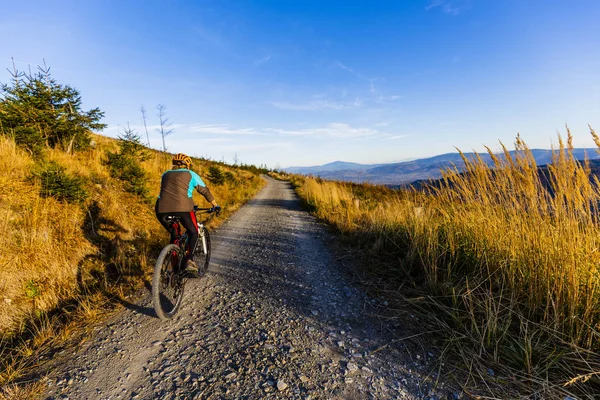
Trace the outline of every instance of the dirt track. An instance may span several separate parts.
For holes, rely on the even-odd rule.
[[[395,339],[379,321],[367,315],[373,300],[349,283],[327,245],[332,237],[312,216],[301,210],[299,201],[288,183],[269,179],[267,187],[256,197],[213,233],[213,258],[206,278],[188,282],[183,307],[171,322],[163,322],[155,316],[149,296],[101,325],[83,345],[58,357],[49,376],[46,399],[95,399],[266,398],[442,398],[446,398],[448,392],[441,387],[431,391],[432,380],[422,374],[431,369],[426,360],[432,356],[425,351],[419,354],[400,346],[387,346]]]

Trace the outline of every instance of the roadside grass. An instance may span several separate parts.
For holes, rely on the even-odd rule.
[[[590,177],[590,167],[572,158],[572,136],[568,130],[567,142],[559,141],[552,165],[540,173],[528,146],[518,137],[515,144],[517,153],[513,158],[506,149],[501,157],[489,152],[495,162],[491,168],[480,159],[463,159],[467,171],[459,174],[457,169],[445,170],[443,179],[422,190],[392,190],[379,186],[334,182],[296,176],[291,179],[307,206],[315,215],[333,225],[344,239],[365,254],[364,267],[374,290],[404,305],[408,304],[427,325],[444,336],[446,361],[460,359],[467,378],[460,383],[468,394],[485,398],[528,397],[549,398],[580,397],[597,398],[600,394],[600,228],[599,220],[600,186],[597,177]],[[592,129],[592,135],[600,148],[600,141]]]
[[[25,397],[39,389],[38,383],[23,386],[19,383],[27,374],[75,331],[98,322],[113,310],[130,301],[136,291],[149,283],[154,262],[159,250],[168,240],[168,234],[155,218],[153,202],[125,191],[123,182],[111,177],[104,161],[107,151],[115,151],[119,148],[117,140],[93,134],[95,147],[73,154],[55,149],[45,149],[43,155],[34,159],[25,151],[17,147],[11,138],[0,136],[0,224],[0,362],[0,399]],[[218,186],[205,177],[209,167],[217,163],[208,160],[194,159],[194,169],[202,176],[223,209],[221,217],[212,219],[210,227],[215,227],[259,191],[265,183],[258,174],[219,163],[219,167],[228,174],[229,180]],[[32,172],[47,162],[54,162],[63,167],[68,174],[82,180],[87,196],[82,203],[70,203],[41,195],[39,179],[31,178]],[[162,173],[171,167],[171,155],[150,150],[150,157],[141,164],[147,176],[147,187],[153,200],[158,193]],[[197,196],[198,204],[203,204],[204,198]]]

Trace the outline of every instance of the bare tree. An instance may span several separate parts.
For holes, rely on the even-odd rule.
[[[234,159],[233,159],[235,167],[236,166],[238,166],[239,160],[238,155],[236,152],[234,155]]]
[[[163,151],[167,152],[166,151],[165,137],[171,134],[174,130],[170,127],[173,125],[171,121],[166,116],[165,112],[166,106],[160,103],[157,107],[160,126],[157,130],[162,136],[163,146]]]
[[[146,111],[144,106],[142,104],[140,110],[141,112],[143,121],[146,134],[147,138],[147,144],[149,148],[150,146],[150,144],[148,131],[146,121]]]

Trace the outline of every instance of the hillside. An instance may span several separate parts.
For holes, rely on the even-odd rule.
[[[439,155],[432,157],[397,163],[374,165],[368,165],[342,162],[338,161],[334,163],[310,167],[292,167],[285,170],[289,172],[317,176],[325,179],[345,181],[360,183],[365,182],[374,184],[399,185],[413,182],[418,180],[435,179],[441,178],[441,171],[456,165],[460,171],[464,164],[459,152]],[[540,149],[532,149],[531,153],[536,161],[537,165],[545,165],[551,163],[552,157],[552,150]],[[572,153],[575,158],[581,160],[586,158],[593,159],[600,159],[600,155],[595,149],[575,148]],[[491,157],[488,153],[471,153],[463,153],[467,158],[472,159],[478,156],[489,165],[493,164]],[[510,151],[512,157],[516,151]]]
[[[158,193],[161,174],[171,166],[171,155],[156,151],[148,151],[147,159],[140,162],[144,177],[145,195],[132,193],[131,182],[113,177],[106,160],[109,152],[119,152],[119,140],[92,134],[92,147],[70,154],[58,148],[47,148],[37,157],[16,146],[10,137],[0,135],[0,169],[5,172],[0,176],[0,262],[0,349],[3,361],[0,365],[0,386],[18,377],[19,368],[26,364],[18,354],[34,354],[37,348],[60,337],[60,333],[75,321],[83,322],[94,319],[106,309],[111,308],[146,282],[158,251],[168,240],[167,234],[154,216],[154,199]],[[194,169],[200,174],[224,210],[222,216],[213,220],[214,227],[256,194],[264,183],[255,167],[238,168],[206,160],[194,159]],[[54,195],[44,188],[43,183],[54,182]],[[76,193],[82,197],[61,197],[65,192]],[[196,194],[198,205],[206,201]]]

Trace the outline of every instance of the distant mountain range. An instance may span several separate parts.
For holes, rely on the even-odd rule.
[[[459,153],[448,153],[432,157],[403,162],[386,164],[361,164],[349,162],[337,161],[320,166],[302,167],[290,167],[285,169],[287,172],[308,175],[318,176],[325,179],[356,182],[358,183],[367,182],[375,184],[398,185],[409,183],[419,180],[430,179],[437,179],[441,177],[441,170],[456,165],[460,171],[465,167]],[[552,160],[552,150],[542,149],[531,149],[538,166],[550,164]],[[591,160],[600,158],[595,148],[588,149],[582,148],[573,149],[573,154],[577,159],[582,160],[586,157]],[[479,153],[480,157],[488,164],[492,163],[490,155],[486,153]],[[466,157],[473,159],[477,153],[463,153]],[[510,152],[514,157],[515,151]]]

